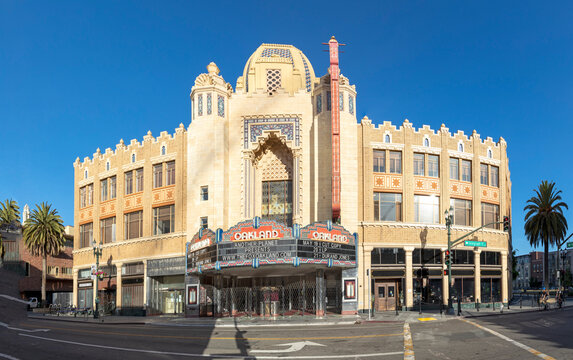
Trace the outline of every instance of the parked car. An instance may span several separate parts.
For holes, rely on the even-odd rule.
[[[36,297],[32,297],[28,299],[29,303],[28,305],[30,309],[37,308],[39,303],[37,298]]]

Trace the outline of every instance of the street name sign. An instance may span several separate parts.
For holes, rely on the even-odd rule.
[[[484,241],[465,241],[464,244],[465,246],[472,247],[487,247],[487,243]]]
[[[573,248],[573,242],[568,242],[567,244],[567,248]]]

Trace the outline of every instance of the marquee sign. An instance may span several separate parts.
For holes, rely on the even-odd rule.
[[[231,228],[223,233],[223,241],[242,241],[265,240],[272,240],[292,237],[292,230],[288,227],[271,220],[262,220],[257,217],[256,219],[241,222]]]
[[[241,222],[224,232],[219,228],[216,233],[206,229],[203,234],[196,235],[191,242],[187,244],[187,271],[191,273],[240,266],[251,266],[255,269],[261,265],[291,264],[295,266],[306,264],[325,265],[329,267],[335,266],[352,267],[356,266],[356,237],[341,226],[330,222],[322,223],[315,223],[302,228],[297,225],[291,228],[271,220],[262,220],[257,217],[255,219]]]

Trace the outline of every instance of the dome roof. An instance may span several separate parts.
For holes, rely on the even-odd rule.
[[[307,92],[311,92],[315,78],[315,74],[311,64],[307,57],[298,49],[292,45],[274,44],[262,44],[257,49],[249,58],[245,66],[242,77],[240,77],[237,83],[237,89],[243,88],[245,92],[250,93],[259,90],[266,91],[269,71],[280,71],[280,87],[288,92],[293,93],[303,89]]]

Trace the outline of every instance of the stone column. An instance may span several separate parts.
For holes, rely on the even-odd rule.
[[[78,286],[78,269],[73,269],[73,292],[72,305],[77,308],[77,302],[78,290],[77,292]]]
[[[474,270],[475,268],[474,280],[475,284],[474,285],[474,289],[475,303],[480,302],[481,304],[481,271],[480,256],[481,250],[477,249],[475,250],[474,251],[474,263],[475,265]]]
[[[117,310],[121,310],[122,304],[122,271],[123,263],[120,262],[115,264],[116,268],[116,308]]]
[[[92,279],[92,294],[93,292],[92,301],[92,309],[95,309],[96,300],[97,296],[97,292],[99,291],[99,286],[98,282],[99,280],[97,276],[96,277],[93,281]]]
[[[502,274],[501,283],[501,291],[502,303],[506,306],[507,306],[508,300],[508,261],[507,263],[508,256],[508,252],[506,251],[501,251],[501,270]]]
[[[147,277],[147,262],[145,259],[143,262],[144,268],[143,281],[144,279],[143,286],[143,306],[145,310],[147,307],[147,303],[148,293],[147,295],[149,281]]]
[[[316,293],[315,302],[316,316],[321,317],[325,315],[325,298],[326,294],[324,274],[324,269],[316,269]]]
[[[409,309],[413,307],[413,266],[412,261],[413,263],[412,254],[415,247],[404,247],[405,252],[406,270],[405,279],[406,277],[405,283],[406,281],[405,287],[406,309]]]
[[[359,305],[359,309],[361,309],[365,312],[372,306],[371,301],[373,289],[371,289],[372,270],[371,267],[371,253],[374,247],[368,246],[363,246],[363,260],[361,263],[359,260],[359,266],[361,266],[361,272],[362,276],[359,276],[359,280],[361,288],[361,296]],[[370,276],[366,275],[369,270]]]

